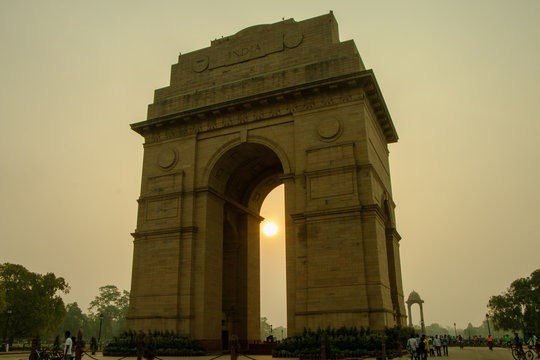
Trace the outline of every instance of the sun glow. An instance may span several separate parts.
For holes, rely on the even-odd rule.
[[[263,226],[263,231],[265,235],[270,236],[274,236],[277,232],[278,228],[276,224],[270,221],[267,221]]]

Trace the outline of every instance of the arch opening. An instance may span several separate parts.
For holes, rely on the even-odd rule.
[[[260,233],[260,224],[263,219],[260,214],[261,207],[268,194],[275,188],[282,183],[283,167],[277,155],[267,146],[255,143],[244,143],[227,150],[215,164],[210,174],[208,185],[210,190],[221,198],[223,220],[221,233],[223,238],[217,242],[222,244],[221,289],[221,338],[222,348],[226,348],[232,336],[237,337],[243,346],[260,339]]]
[[[258,213],[263,201],[270,191],[281,183],[280,176],[283,175],[283,167],[279,158],[271,149],[264,145],[253,143],[243,143],[225,152],[214,166],[210,175],[209,184],[210,188],[226,198],[226,200],[249,208],[249,209]]]

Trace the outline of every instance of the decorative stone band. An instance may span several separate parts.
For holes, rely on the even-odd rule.
[[[195,317],[193,316],[170,315],[165,315],[167,316],[159,315],[151,315],[149,316],[127,316],[128,321],[129,320],[136,320],[155,319],[192,319]]]
[[[388,309],[382,308],[375,308],[371,309],[367,308],[360,308],[358,309],[333,310],[324,311],[326,310],[314,311],[295,312],[295,316],[306,316],[315,315],[330,314],[337,313],[335,314],[348,313],[394,313],[393,309],[389,308]]]
[[[312,82],[300,85],[211,105],[167,115],[132,124],[130,128],[145,137],[147,143],[153,143],[194,134],[266,119],[311,111],[321,108],[354,101],[359,101],[367,99],[379,123],[388,143],[397,142],[398,136],[383,97],[372,70],[366,70],[346,75]],[[339,133],[339,124],[326,124],[321,131],[321,136],[331,139]],[[352,95],[350,89],[361,88],[364,92],[360,95]]]

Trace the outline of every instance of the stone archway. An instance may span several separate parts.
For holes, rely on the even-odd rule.
[[[141,191],[134,245],[131,297],[128,315],[128,328],[136,330],[165,329],[192,336],[211,349],[220,349],[233,334],[244,344],[259,338],[259,209],[267,193],[282,182],[285,187],[287,313],[288,334],[295,335],[307,328],[353,326],[369,326],[375,329],[406,323],[399,257],[399,235],[396,231],[390,181],[387,143],[397,142],[397,134],[372,71],[365,69],[353,41],[340,42],[335,17],[329,14],[299,22],[290,19],[275,24],[250,27],[231,36],[213,41],[210,47],[181,55],[178,63],[172,66],[170,86],[156,90],[154,102],[149,107],[147,120],[131,126],[145,138]]]

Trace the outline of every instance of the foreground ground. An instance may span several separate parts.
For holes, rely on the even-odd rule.
[[[438,357],[442,360],[446,358],[456,360],[512,360],[513,358],[509,349],[501,348],[496,348],[492,351],[490,351],[486,348],[482,347],[470,348],[467,347],[462,350],[451,347],[449,350],[449,357]],[[0,353],[0,360],[28,360],[28,353],[14,353],[10,354]],[[210,360],[215,358],[219,355],[212,355],[214,356],[189,357],[162,357],[163,360]],[[258,360],[272,360],[273,358],[268,355],[253,355],[249,357]],[[102,357],[100,352],[94,356],[98,360],[118,360],[117,357]],[[230,355],[223,355],[215,360],[230,360]],[[93,360],[89,355],[84,355],[82,360]],[[136,357],[127,357],[123,360],[136,360]],[[250,360],[246,357],[239,357],[238,360]],[[403,356],[402,359],[408,359],[411,357]],[[427,359],[437,359],[437,357]],[[290,360],[294,359],[286,359]]]

